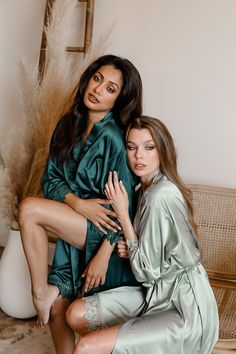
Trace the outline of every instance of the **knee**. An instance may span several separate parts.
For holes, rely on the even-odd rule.
[[[96,346],[94,346],[94,342],[90,340],[90,336],[83,336],[85,337],[80,337],[76,345],[75,350],[73,354],[88,354],[95,353],[96,351]]]
[[[35,214],[37,209],[38,208],[37,203],[38,198],[30,197],[28,197],[21,202],[19,209],[19,213],[18,218],[20,227],[21,227],[25,226],[26,222],[29,222]]]
[[[84,327],[85,323],[84,312],[83,300],[77,300],[70,305],[66,312],[66,320],[70,327],[75,331],[80,334],[83,334],[84,332]]]

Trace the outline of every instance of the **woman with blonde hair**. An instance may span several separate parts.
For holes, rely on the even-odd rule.
[[[70,326],[81,335],[73,354],[85,354],[89,353],[100,354],[141,354],[145,353],[156,354],[210,354],[218,337],[218,316],[217,305],[205,270],[200,262],[200,254],[196,236],[197,232],[194,221],[191,194],[178,175],[176,160],[176,152],[172,138],[166,126],[159,120],[151,117],[141,116],[130,123],[126,136],[126,146],[129,165],[131,169],[141,180],[136,214],[133,226],[128,213],[128,197],[126,189],[119,177],[119,172],[110,172],[106,187],[106,195],[111,201],[124,233],[124,241],[119,242],[119,254],[123,257],[128,256],[135,277],[143,286],[132,287],[126,286],[107,291],[73,302],[67,312],[67,320]],[[92,332],[95,328],[100,330]]]

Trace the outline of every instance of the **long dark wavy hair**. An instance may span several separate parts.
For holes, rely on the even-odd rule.
[[[50,156],[56,157],[61,163],[70,157],[72,148],[81,138],[87,126],[88,110],[84,103],[84,96],[88,83],[91,78],[102,66],[111,65],[122,72],[123,84],[119,95],[116,100],[112,110],[114,118],[119,126],[123,129],[126,129],[127,124],[142,113],[142,83],[140,75],[136,68],[128,59],[119,57],[114,55],[105,55],[100,57],[88,66],[81,76],[78,86],[77,86],[75,98],[69,111],[60,119],[53,137],[49,152]]]
[[[139,129],[148,129],[152,137],[157,149],[159,157],[160,163],[160,171],[172,182],[176,185],[181,192],[185,200],[188,212],[189,220],[197,238],[197,226],[194,220],[193,214],[192,197],[191,191],[188,189],[180,177],[178,173],[177,166],[177,156],[175,147],[172,136],[166,126],[159,119],[147,116],[141,116],[132,121],[127,128],[126,137],[128,137],[129,132],[132,128]]]

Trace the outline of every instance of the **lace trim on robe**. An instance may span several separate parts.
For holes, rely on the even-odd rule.
[[[131,261],[134,257],[136,252],[137,252],[138,248],[138,240],[126,240],[126,241],[128,248],[128,255]]]
[[[84,317],[87,321],[87,327],[89,332],[95,331],[101,329],[105,327],[102,323],[101,321],[100,310],[100,303],[99,298],[97,294],[94,294],[94,295],[87,297],[89,298],[84,298],[85,302],[86,313],[84,316]]]

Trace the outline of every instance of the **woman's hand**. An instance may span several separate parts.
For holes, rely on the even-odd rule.
[[[119,257],[122,258],[129,258],[128,253],[128,249],[127,244],[124,238],[122,236],[116,245],[116,251]]]
[[[117,217],[120,221],[128,216],[129,216],[128,207],[128,195],[126,190],[122,182],[118,180],[118,177],[117,172],[109,172],[109,175],[108,180],[105,186],[105,192],[108,199],[112,201],[111,204],[113,207],[117,215]]]
[[[106,229],[116,232],[121,229],[119,225],[109,217],[113,217],[117,218],[117,214],[113,211],[106,208],[102,205],[108,204],[112,204],[110,200],[102,199],[83,199],[76,196],[70,193],[66,197],[65,201],[78,213],[85,217],[85,218],[89,220],[96,226],[98,230],[107,235]]]
[[[84,272],[82,276],[83,277],[85,277],[84,291],[86,292],[97,286],[102,285],[105,283],[106,276],[109,260],[106,259],[106,257],[104,258],[101,253],[97,253],[92,259],[89,263]]]
[[[118,180],[118,176],[116,172],[109,172],[108,181],[105,186],[105,190],[107,198],[112,201],[111,205],[112,205],[117,215],[117,218],[120,222],[124,234],[124,238],[131,240],[136,240],[137,238],[132,225],[129,215],[128,204],[129,204],[127,192],[122,182]]]

